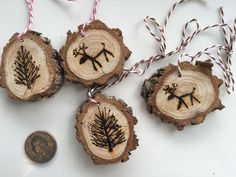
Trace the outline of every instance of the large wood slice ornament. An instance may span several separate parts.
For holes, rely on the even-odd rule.
[[[51,95],[58,91],[63,81],[62,70],[60,66],[60,58],[56,50],[54,50],[50,44],[50,40],[46,38],[41,36],[41,34],[33,31],[29,31],[22,36],[23,40],[19,40],[18,33],[14,34],[9,41],[9,43],[4,47],[2,57],[2,62],[0,71],[1,81],[1,86],[7,89],[9,96],[14,99],[18,101],[35,101],[41,98],[53,96]]]
[[[178,130],[182,130],[186,125],[191,124],[198,124],[204,121],[205,118],[208,113],[217,109],[222,110],[224,107],[219,98],[219,88],[222,84],[222,80],[218,79],[217,77],[212,75],[212,70],[213,64],[208,61],[202,62],[198,61],[195,66],[188,62],[183,62],[180,64],[181,70],[181,76],[180,78],[177,72],[177,66],[171,64],[165,68],[159,69],[157,73],[156,73],[144,82],[142,89],[141,94],[144,97],[147,104],[148,111],[160,117],[163,122],[168,123],[174,124],[178,129]]]
[[[63,62],[63,67],[65,71],[65,75],[66,79],[75,83],[81,83],[87,87],[94,85],[101,85],[107,83],[107,81],[116,76],[118,76],[122,73],[125,60],[128,59],[131,53],[128,48],[124,45],[121,31],[118,29],[112,29],[108,28],[105,24],[98,20],[95,20],[88,25],[85,29],[86,30],[84,37],[81,32],[83,25],[78,27],[79,31],[74,33],[68,32],[67,40],[65,46],[61,49],[60,54],[62,58]]]
[[[77,137],[78,141],[82,142],[85,150],[91,157],[95,164],[110,164],[114,163],[127,161],[131,151],[135,149],[138,145],[138,140],[136,137],[134,130],[134,126],[137,122],[137,120],[132,114],[132,109],[125,104],[122,100],[117,100],[113,97],[104,96],[100,93],[97,93],[94,99],[100,104],[98,105],[90,101],[86,102],[79,111],[77,115],[77,122],[75,126],[77,130]]]

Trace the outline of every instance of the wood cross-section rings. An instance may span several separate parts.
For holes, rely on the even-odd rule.
[[[85,150],[91,157],[95,164],[109,164],[127,161],[130,154],[130,151],[134,150],[138,145],[138,141],[135,134],[134,130],[134,126],[137,122],[137,120],[132,114],[131,108],[126,105],[122,100],[117,100],[113,97],[108,97],[97,93],[94,99],[99,102],[99,106],[89,101],[85,103],[77,114],[77,122],[75,126],[77,130],[77,138],[83,145]]]
[[[0,72],[1,79],[0,82],[1,87],[3,87],[7,89],[9,96],[18,101],[35,101],[41,98],[48,97],[52,96],[60,87],[62,85],[63,79],[62,71],[60,65],[60,58],[56,50],[54,50],[50,44],[50,41],[46,38],[41,36],[41,34],[33,31],[29,31],[22,36],[23,41],[19,40],[17,33],[12,36],[8,44],[4,47],[2,57],[2,62]]]
[[[123,68],[125,60],[129,57],[131,53],[128,48],[124,45],[121,31],[118,29],[112,29],[108,28],[105,24],[98,20],[95,20],[88,25],[85,29],[86,32],[84,36],[83,36],[80,31],[83,25],[79,26],[79,31],[74,33],[68,32],[67,40],[65,46],[60,50],[60,54],[63,60],[63,67],[65,71],[65,75],[66,79],[75,83],[81,83],[85,86],[100,85],[107,83],[111,78],[118,76],[123,72]]]
[[[218,79],[217,77],[212,75],[212,70],[213,64],[208,61],[202,62],[198,61],[195,66],[188,62],[183,62],[180,64],[181,70],[181,77],[179,77],[177,70],[177,66],[171,64],[164,68],[158,70],[158,72],[145,81],[142,90],[141,95],[145,98],[147,105],[148,110],[153,113],[159,116],[163,122],[175,124],[174,125],[181,131],[186,125],[191,124],[198,124],[204,121],[205,118],[208,113],[217,109],[222,110],[224,107],[219,98],[219,88],[222,84],[222,80]]]

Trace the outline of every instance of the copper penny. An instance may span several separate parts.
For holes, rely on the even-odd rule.
[[[25,143],[25,151],[28,157],[33,161],[39,163],[43,163],[47,162],[51,160],[55,154],[57,147],[56,141],[55,140],[51,135],[46,132],[41,131],[37,131],[28,136]]]

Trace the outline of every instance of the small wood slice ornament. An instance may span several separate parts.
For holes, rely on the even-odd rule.
[[[136,137],[134,130],[134,126],[137,122],[137,120],[132,114],[132,109],[125,104],[122,100],[117,100],[113,97],[109,97],[105,96],[100,93],[97,93],[94,98],[99,104],[99,105],[92,103],[94,102],[89,101],[84,104],[80,110],[77,115],[77,121],[76,125],[77,133],[77,138],[83,145],[86,152],[90,155],[92,159],[95,164],[110,164],[114,163],[127,161],[129,159],[130,151],[135,150],[138,145],[138,140]]]
[[[85,35],[83,36],[81,32],[83,25],[78,27],[79,31],[74,33],[68,32],[67,40],[65,46],[61,49],[60,54],[62,58],[63,62],[63,67],[65,71],[65,75],[66,79],[75,83],[81,83],[87,87],[104,84],[113,77],[118,76],[122,73],[125,60],[128,59],[131,53],[129,49],[124,45],[123,41],[122,32],[118,29],[112,29],[108,28],[105,24],[98,20],[95,20],[85,27]]]
[[[171,123],[175,125],[179,129],[177,130],[182,130],[186,125],[191,124],[195,125],[203,122],[205,118],[208,113],[217,109],[220,110],[224,108],[219,98],[219,88],[222,84],[222,80],[218,79],[217,77],[212,75],[212,70],[213,64],[208,61],[202,62],[198,61],[195,66],[188,62],[184,62],[180,63],[181,71],[181,75],[179,78],[177,71],[177,66],[171,64],[164,68],[158,70],[152,77],[145,81],[141,91],[141,95],[145,98],[149,112],[159,116],[163,122],[167,123]]]
[[[50,44],[50,41],[46,38],[41,36],[41,34],[33,31],[29,31],[22,36],[23,40],[19,40],[17,33],[12,36],[8,44],[4,47],[2,57],[2,62],[0,71],[1,81],[1,86],[7,89],[9,96],[14,99],[18,101],[35,101],[41,98],[48,97],[52,96],[55,92],[57,92],[61,86],[63,81],[62,72],[60,65],[60,58],[56,50],[54,50]]]

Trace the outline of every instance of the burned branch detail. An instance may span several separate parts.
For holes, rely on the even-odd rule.
[[[105,107],[103,108],[98,108],[98,112],[95,116],[94,122],[90,125],[91,135],[91,140],[94,145],[98,147],[103,148],[108,150],[108,152],[112,152],[115,147],[120,144],[121,144],[126,141],[125,134],[122,129],[121,125],[118,124],[118,121],[114,114],[112,114],[111,110]]]
[[[90,61],[92,63],[93,67],[93,68],[96,72],[98,70],[97,67],[103,68],[102,64],[96,59],[102,55],[104,56],[107,62],[109,62],[109,57],[107,56],[110,56],[114,58],[114,56],[112,52],[106,49],[105,43],[102,43],[100,44],[104,47],[94,56],[89,55],[86,51],[87,48],[88,50],[88,45],[87,47],[85,43],[78,47],[80,48],[76,48],[73,50],[73,54],[75,58],[79,55],[83,56],[80,59],[80,64],[84,64],[86,61]]]
[[[175,92],[177,90],[178,86],[178,84],[174,83],[173,82],[171,86],[169,85],[165,85],[163,90],[164,90],[166,95],[169,94],[168,98],[167,96],[168,101],[173,100],[174,98],[178,99],[178,101],[177,110],[178,110],[183,106],[187,107],[185,108],[189,108],[189,107],[185,101],[185,99],[183,98],[189,97],[191,102],[192,107],[194,104],[194,99],[195,101],[195,102],[200,103],[200,102],[194,95],[196,89],[197,88],[193,87],[192,91],[184,94],[180,96],[176,95]]]
[[[19,85],[23,85],[27,87],[27,89],[31,89],[32,87],[32,86],[40,76],[39,71],[39,66],[36,66],[35,61],[33,61],[33,58],[29,50],[26,49],[22,46],[20,46],[20,48],[17,52],[16,60],[14,62],[14,72],[15,80],[14,78],[15,83]]]

